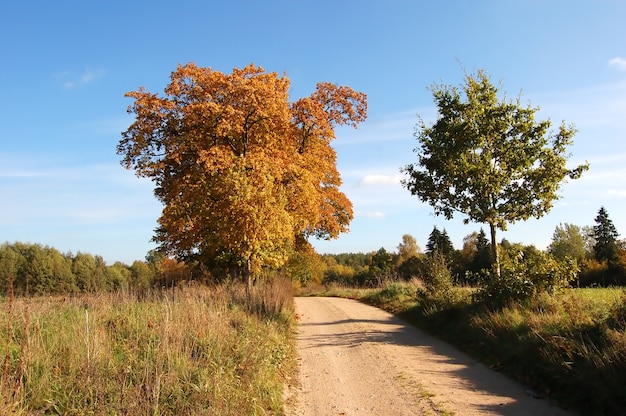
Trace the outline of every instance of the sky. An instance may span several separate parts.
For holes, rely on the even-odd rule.
[[[416,162],[414,130],[420,115],[427,123],[437,117],[429,85],[462,85],[464,74],[484,69],[511,99],[521,95],[522,103],[540,107],[538,118],[551,120],[555,129],[563,122],[577,127],[569,161],[571,167],[588,160],[590,168],[581,179],[564,183],[552,210],[542,218],[515,223],[497,237],[546,248],[558,224],[592,225],[600,207],[604,206],[622,238],[626,237],[626,69],[626,3],[621,0],[510,0],[382,1],[360,0],[272,1],[175,1],[145,0],[71,1],[0,1],[0,190],[0,243],[26,242],[51,246],[65,253],[83,252],[103,256],[107,263],[141,261],[155,246],[151,241],[162,207],[153,194],[153,183],[122,168],[116,149],[122,133],[134,120],[125,111],[132,101],[123,95],[142,86],[151,92],[162,93],[177,65],[190,62],[227,73],[252,63],[291,79],[290,100],[310,95],[319,81],[349,86],[368,95],[368,119],[357,129],[339,128],[334,142],[344,191],[353,204],[355,213],[349,232],[332,241],[311,241],[319,253],[395,251],[404,234],[411,234],[423,249],[434,226],[447,231],[455,247],[460,248],[464,237],[486,225],[471,223],[465,226],[461,215],[448,222],[402,187],[400,167]]]

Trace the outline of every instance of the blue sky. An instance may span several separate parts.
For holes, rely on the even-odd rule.
[[[400,186],[400,167],[416,161],[414,131],[418,114],[430,121],[436,115],[428,86],[434,83],[461,85],[464,70],[485,69],[512,99],[522,92],[522,102],[541,107],[540,117],[552,119],[555,129],[562,120],[578,127],[570,161],[572,165],[588,160],[592,168],[581,179],[562,186],[561,198],[547,216],[512,225],[498,237],[546,248],[558,223],[593,225],[599,207],[604,205],[622,237],[626,237],[626,219],[623,212],[626,191],[626,2],[567,0],[488,1],[478,0],[420,1],[186,1],[1,1],[0,5],[0,87],[3,95],[0,101],[0,241],[48,244],[64,252],[86,252],[103,256],[108,263],[140,261],[153,246],[150,242],[161,207],[152,194],[152,184],[121,168],[115,149],[121,134],[133,120],[125,112],[130,102],[123,94],[140,86],[161,93],[177,64],[191,62],[225,72],[252,62],[290,77],[292,100],[311,94],[317,82],[327,81],[368,93],[369,117],[358,130],[338,129],[335,143],[344,191],[354,204],[355,215],[350,232],[331,242],[313,242],[319,252],[368,252],[383,247],[393,252],[404,234],[412,234],[423,248],[433,226],[447,230],[457,248],[465,235],[480,229],[480,224],[463,225],[462,216],[447,222]]]

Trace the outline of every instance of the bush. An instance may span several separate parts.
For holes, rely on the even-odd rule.
[[[426,268],[423,281],[425,288],[421,290],[423,299],[432,305],[436,309],[442,306],[447,306],[455,302],[456,297],[456,291],[453,284],[453,277],[448,264],[447,257],[440,253],[436,252],[433,255],[429,256],[426,262]]]
[[[547,292],[552,293],[568,286],[578,276],[579,268],[575,260],[567,258],[561,263],[548,254],[538,251],[532,251],[529,256],[521,252],[516,256],[503,259],[501,266],[501,276],[497,277],[496,272],[484,273],[481,288],[477,295],[480,301],[484,301],[495,306],[501,306],[512,301],[524,301],[535,297],[541,293]]]
[[[579,286],[584,287],[588,287],[599,286],[604,287],[620,285],[626,285],[626,267],[620,263],[612,263],[606,260],[600,261],[593,259],[585,259],[583,262],[579,280]]]

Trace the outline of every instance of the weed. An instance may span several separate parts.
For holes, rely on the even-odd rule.
[[[8,299],[0,304],[0,339],[7,339],[2,385],[0,414],[52,413],[56,414],[197,415],[281,414],[283,381],[294,369],[294,351],[289,292],[279,287],[283,282],[276,281],[272,287],[259,286],[254,301],[241,296],[246,290],[238,286],[184,287],[168,293],[158,291],[137,296],[130,292],[124,292],[67,298],[45,297],[26,299]]]

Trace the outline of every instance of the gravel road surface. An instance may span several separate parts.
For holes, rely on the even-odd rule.
[[[286,392],[287,403],[286,414],[290,416],[363,415],[455,415],[565,416],[570,414],[542,399],[536,399],[532,391],[491,370],[449,345],[405,323],[387,312],[349,299],[312,297],[308,298],[296,298],[296,312],[299,318],[297,345],[299,356],[299,378]]]

